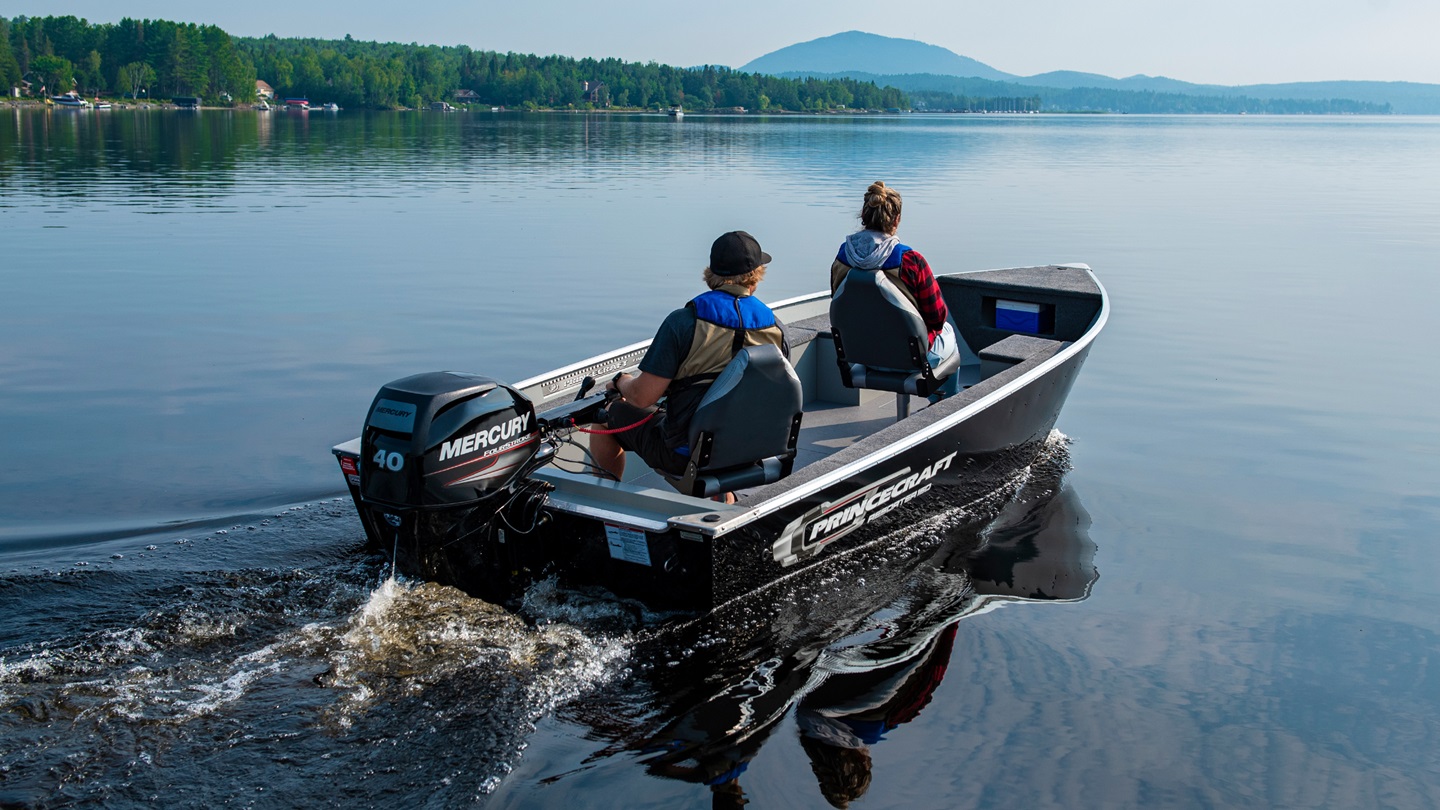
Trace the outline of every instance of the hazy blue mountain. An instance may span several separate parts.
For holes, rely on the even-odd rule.
[[[1119,79],[1097,74],[1073,71],[1053,71],[1015,79],[1031,86],[1066,88],[1090,87],[1106,89],[1176,93],[1201,93],[1210,95],[1233,89],[1217,85],[1200,85],[1163,77],[1154,77],[1141,74]]]
[[[1343,98],[1374,102],[1388,102],[1398,114],[1440,114],[1440,85],[1405,82],[1349,81],[1315,82],[1240,86],[1226,89],[1232,92],[1258,97],[1283,97],[1300,99]]]
[[[1234,92],[1239,88],[1216,88],[1226,92],[1167,92],[1096,87],[1087,82],[1078,87],[1032,86],[1027,79],[1003,82],[984,79],[931,74],[882,75],[857,72],[822,74],[812,72],[783,74],[783,78],[851,79],[905,91],[917,110],[977,110],[1065,112],[1100,112],[1150,114],[1261,114],[1382,114],[1397,111],[1387,101],[1361,101],[1345,96],[1323,95],[1301,99],[1289,96],[1259,95]]]
[[[886,37],[857,31],[850,31],[785,47],[755,59],[740,68],[743,72],[773,74],[796,72],[838,73],[853,71],[881,74],[929,73],[1003,80],[1016,78],[980,62],[957,54],[945,48],[912,40]]]
[[[1243,96],[1258,99],[1286,99],[1309,100],[1344,99],[1379,104],[1390,104],[1394,113],[1405,114],[1440,114],[1440,85],[1402,82],[1350,81],[1332,81],[1228,86],[1191,83],[1169,78],[1140,75],[1117,79],[1095,74],[1066,71],[1057,71],[1033,76],[1015,78],[1015,82],[1028,86],[1068,89],[1086,88],[1188,95],[1219,96]],[[907,88],[887,81],[888,77],[876,77],[876,81],[883,85],[888,83],[902,90]]]
[[[946,92],[962,95],[1040,95],[1048,101],[1062,106],[1080,94],[1059,95],[1045,90],[1099,90],[1129,93],[1216,97],[1245,97],[1258,100],[1350,100],[1380,105],[1389,104],[1392,112],[1407,114],[1440,114],[1440,85],[1403,82],[1335,81],[1229,86],[1191,83],[1171,78],[1140,75],[1119,78],[1074,71],[1055,71],[1024,77],[1002,71],[939,46],[853,31],[786,47],[760,57],[741,67],[741,71],[772,74],[791,78],[844,76],[904,90]],[[1140,111],[1121,96],[1112,97],[1117,109]],[[1110,103],[1103,94],[1089,94],[1091,102]],[[977,85],[977,79],[1002,84]]]

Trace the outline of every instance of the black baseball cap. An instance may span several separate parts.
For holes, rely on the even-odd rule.
[[[757,240],[746,231],[734,231],[723,234],[712,245],[710,256],[710,269],[714,274],[725,277],[743,275],[771,262],[773,258],[762,250]]]

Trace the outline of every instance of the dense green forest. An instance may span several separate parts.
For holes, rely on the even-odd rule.
[[[32,92],[56,94],[74,89],[84,94],[166,97],[197,94],[211,103],[252,101],[256,79],[264,80],[282,96],[300,96],[350,107],[393,108],[456,100],[458,91],[470,91],[479,103],[529,108],[662,107],[679,105],[696,110],[741,107],[753,110],[809,111],[841,108],[909,108],[909,100],[902,91],[852,79],[789,79],[710,67],[687,69],[656,64],[479,51],[463,46],[446,47],[335,40],[232,37],[217,27],[166,21],[124,19],[114,24],[92,24],[72,16],[0,19],[0,86],[8,88],[29,81]]]
[[[285,92],[346,105],[380,107],[415,106],[428,101],[453,100],[455,90],[471,90],[482,103],[519,107],[580,108],[613,106],[647,108],[682,105],[695,110],[740,107],[749,109],[820,110],[841,107],[878,108],[909,107],[908,99],[900,91],[850,79],[786,79],[711,67],[684,69],[657,64],[478,51],[465,47],[402,45],[367,42],[267,38],[241,41],[241,47],[256,66],[259,77]],[[598,88],[587,94],[587,83]]]
[[[159,21],[124,20],[116,24],[94,25],[72,16],[0,20],[0,86],[11,87],[28,80],[37,94],[43,86],[50,95],[74,89],[84,94],[140,94],[166,97],[178,94],[212,96],[228,93],[238,101],[253,97],[256,77],[253,63],[240,51],[239,42],[217,27]]]

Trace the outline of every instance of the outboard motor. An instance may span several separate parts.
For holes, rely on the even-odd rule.
[[[372,403],[362,436],[359,463],[359,500],[370,513],[367,522],[378,540],[395,553],[397,570],[427,576],[437,574],[436,568],[469,567],[469,563],[456,559],[453,541],[487,530],[496,513],[513,500],[511,484],[530,470],[543,444],[533,405],[518,389],[487,377],[453,372],[432,372],[399,379],[381,388]]]
[[[516,389],[487,377],[451,372],[433,372],[407,377],[384,386],[373,401],[362,437],[360,467],[362,500],[367,503],[401,509],[469,506],[504,488],[537,452],[540,436],[532,403]]]

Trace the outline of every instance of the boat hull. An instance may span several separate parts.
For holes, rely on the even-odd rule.
[[[746,529],[716,538],[712,552],[712,600],[715,605],[733,599],[820,560],[895,534],[944,512],[1014,488],[1044,448],[1088,352],[1086,348],[1034,382],[1007,393],[969,417],[904,450],[750,524]]]

